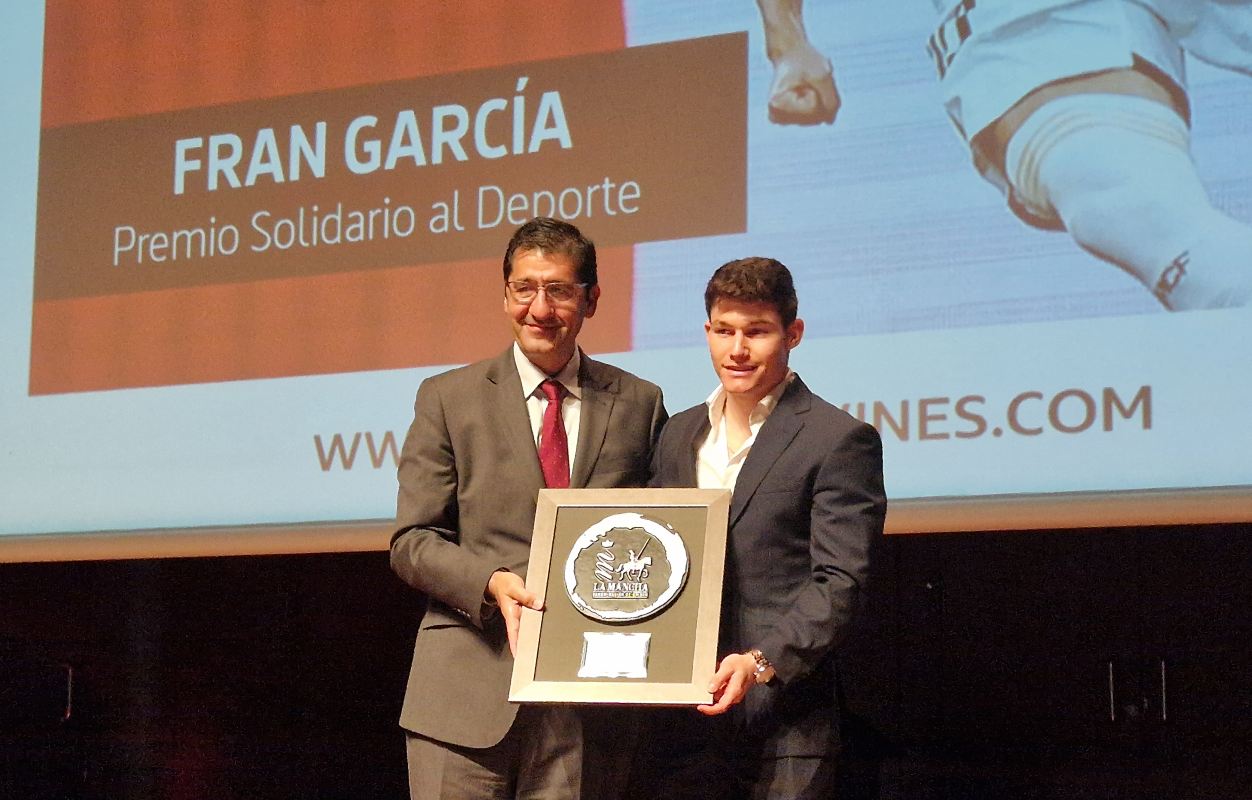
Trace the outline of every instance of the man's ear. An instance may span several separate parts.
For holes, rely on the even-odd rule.
[[[588,318],[593,317],[597,308],[601,292],[600,286],[598,284],[588,289],[588,298],[587,305],[584,317]]]
[[[804,330],[804,323],[802,319],[796,318],[785,330],[787,344],[788,350],[795,348],[800,342],[803,336]]]

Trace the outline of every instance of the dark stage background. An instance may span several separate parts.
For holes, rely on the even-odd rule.
[[[1252,773],[1252,524],[886,537],[864,623],[843,649],[849,724],[845,797],[894,799],[1029,798],[1244,798]],[[402,734],[395,725],[419,606],[389,570],[383,553],[0,565],[0,798],[162,798],[375,800],[406,797]],[[73,713],[65,715],[66,669],[73,672]]]

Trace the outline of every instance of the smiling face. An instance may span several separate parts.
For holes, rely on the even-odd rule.
[[[705,329],[713,366],[724,389],[735,403],[748,408],[754,406],[787,376],[789,351],[800,343],[803,332],[803,322],[797,318],[790,326],[784,326],[781,315],[775,306],[766,302],[746,302],[724,297],[713,303]]]
[[[574,300],[566,303],[553,303],[544,291],[538,293],[527,303],[516,302],[505,290],[505,311],[509,315],[515,338],[525,356],[541,370],[550,375],[559,372],[573,355],[576,347],[576,339],[584,320],[594,315],[600,292],[599,285],[580,291]],[[577,283],[579,279],[572,258],[559,254],[547,254],[537,249],[514,252],[508,280],[541,285],[551,283]]]

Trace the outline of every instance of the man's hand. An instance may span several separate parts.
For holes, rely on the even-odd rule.
[[[721,662],[709,685],[709,690],[713,695],[714,704],[708,705],[700,705],[696,707],[700,713],[711,716],[723,714],[733,706],[743,701],[744,697],[755,684],[754,676],[756,669],[756,661],[753,656],[745,653],[727,655]]]
[[[774,75],[768,106],[769,120],[777,124],[815,125],[820,123],[833,124],[841,103],[834,80],[832,63],[805,40],[778,55],[774,62]]]
[[[505,623],[511,654],[516,657],[517,641],[522,611],[522,607],[542,611],[543,607],[537,595],[527,590],[521,577],[514,573],[499,569],[491,575],[485,594],[497,605]]]
[[[835,84],[832,63],[809,42],[803,21],[803,0],[757,0],[762,19],[767,56],[775,68],[768,106],[769,120],[776,124],[816,125],[820,123],[833,124],[841,103]]]

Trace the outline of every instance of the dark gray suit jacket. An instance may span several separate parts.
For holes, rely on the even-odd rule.
[[[391,566],[399,577],[427,597],[427,609],[419,628],[400,723],[406,729],[439,741],[481,749],[499,743],[512,724],[518,707],[506,701],[513,662],[501,617],[484,608],[483,592],[493,571],[503,567],[525,577],[538,492],[545,485],[511,347],[499,356],[424,380],[417,392],[414,418],[400,455],[397,523],[391,546]],[[641,486],[646,483],[652,447],[666,418],[659,388],[615,367],[582,356],[580,374],[582,407],[570,488]]]
[[[743,704],[732,709],[723,723],[734,726],[734,735],[758,741],[761,757],[832,754],[838,747],[838,716],[835,647],[847,633],[867,576],[871,550],[882,533],[886,509],[880,437],[875,429],[814,395],[797,376],[764,423],[738,477],[731,502],[719,656],[758,647],[775,665],[777,676],[771,684],[752,688]],[[665,427],[654,457],[652,486],[695,487],[697,482],[696,453],[709,432],[708,407],[702,404],[676,415]]]

